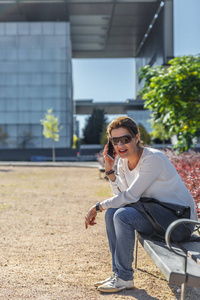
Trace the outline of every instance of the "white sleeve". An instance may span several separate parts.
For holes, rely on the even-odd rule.
[[[150,187],[155,180],[162,174],[165,169],[165,167],[163,161],[156,155],[150,155],[145,158],[140,167],[140,169],[138,175],[131,185],[124,191],[100,203],[103,209],[114,208],[119,208],[131,203],[137,202],[148,187]]]
[[[123,191],[125,191],[128,187],[128,185],[125,177],[123,163],[122,165],[121,161],[118,161],[116,173],[116,178],[114,182],[110,180],[109,179],[110,183],[111,189],[114,195],[117,195]]]

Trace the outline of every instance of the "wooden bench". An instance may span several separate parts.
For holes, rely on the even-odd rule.
[[[145,250],[163,274],[169,283],[177,284],[181,284],[181,300],[185,300],[186,290],[186,285],[196,287],[200,287],[200,239],[196,235],[196,242],[194,237],[191,241],[185,242],[175,243],[171,243],[170,240],[171,233],[175,227],[182,223],[191,223],[199,226],[200,222],[187,219],[180,219],[173,222],[168,228],[166,232],[165,238],[165,242],[158,241],[152,240],[147,236],[137,232],[136,237],[135,269],[137,268],[138,246],[138,240]]]

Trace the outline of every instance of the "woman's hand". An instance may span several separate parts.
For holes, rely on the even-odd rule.
[[[112,170],[115,162],[115,159],[117,155],[114,151],[114,158],[112,159],[106,154],[108,153],[109,141],[105,146],[103,154],[105,163],[105,172],[108,172]],[[110,180],[114,182],[116,179],[116,177],[114,173],[111,174],[106,176],[110,179]]]
[[[103,153],[105,164],[105,171],[107,172],[111,170],[113,168],[115,160],[115,156],[112,160],[107,154],[108,154],[109,142],[105,145]]]
[[[95,219],[97,214],[96,207],[97,206],[93,206],[88,212],[86,216],[85,217],[85,227],[87,230],[88,226],[88,225],[93,226],[96,224]]]

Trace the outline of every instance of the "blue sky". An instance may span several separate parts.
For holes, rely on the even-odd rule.
[[[134,74],[133,69],[133,59],[73,59],[73,75],[74,95],[74,99],[92,99],[97,102],[102,101],[123,101],[129,98],[133,98],[134,92],[133,78]]]
[[[200,54],[200,14],[199,16],[200,10],[200,0],[174,0],[174,51],[175,56],[180,55],[196,54]]]
[[[92,99],[96,102],[103,101],[124,101],[129,98],[130,99],[135,98],[134,83],[134,59],[130,58],[131,59],[72,59],[73,81],[73,99]],[[174,0],[174,56],[182,55],[195,54],[200,53],[200,19],[199,15],[200,9],[200,0]],[[81,129],[84,125],[84,121],[85,117],[77,117],[81,122]]]

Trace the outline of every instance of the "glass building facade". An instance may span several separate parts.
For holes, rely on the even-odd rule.
[[[54,116],[58,117],[59,121],[62,126],[60,133],[60,140],[56,143],[56,147],[62,148],[71,146],[73,108],[72,95],[71,45],[70,36],[70,24],[66,22],[10,22],[6,23],[0,23],[0,127],[1,129],[0,134],[4,136],[0,144],[0,148],[51,148],[51,141],[43,136],[43,128],[39,121],[44,118],[48,109],[52,108]]]

